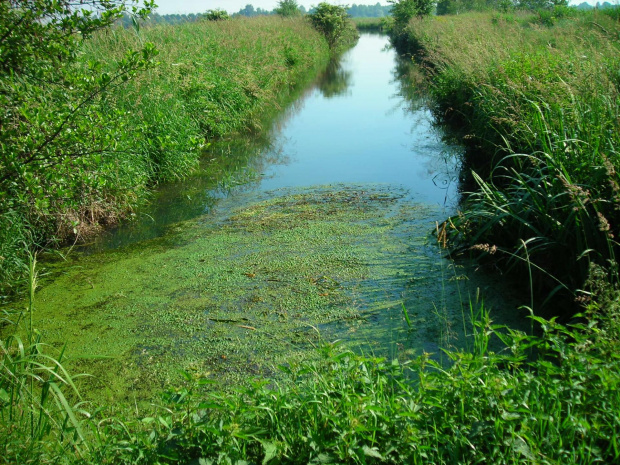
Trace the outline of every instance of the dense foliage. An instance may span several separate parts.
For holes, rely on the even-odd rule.
[[[394,19],[396,25],[401,28],[406,26],[409,21],[413,18],[426,16],[431,14],[434,8],[436,2],[433,0],[391,0],[392,5],[391,14]]]
[[[2,3],[5,47],[1,48],[5,65],[0,81],[3,89],[2,124],[0,131],[0,278],[4,292],[23,272],[28,249],[57,240],[83,240],[103,225],[113,223],[143,199],[152,183],[185,175],[195,167],[201,150],[210,140],[241,130],[259,127],[268,107],[286,97],[287,90],[304,79],[309,70],[326,63],[328,53],[326,41],[303,19],[284,23],[277,17],[189,23],[177,27],[163,26],[126,30],[120,28],[98,32],[121,14],[123,9],[111,10],[109,16],[91,17],[86,13],[77,13],[69,24],[52,10],[9,8]]]
[[[347,13],[352,17],[356,18],[367,17],[376,17],[374,18],[389,16],[391,11],[391,5],[381,5],[378,1],[376,4],[372,5],[353,4],[347,9]]]
[[[117,174],[106,168],[115,163],[113,154],[126,150],[126,137],[122,113],[109,108],[108,96],[138,73],[152,67],[157,52],[151,44],[145,43],[124,51],[104,68],[100,60],[80,60],[80,48],[83,42],[99,30],[110,26],[128,7],[125,2],[71,1],[40,0],[36,1],[13,0],[0,3],[0,232],[0,280],[6,284],[23,266],[23,254],[15,253],[34,243],[44,243],[57,231],[75,229],[75,218],[67,214],[69,209],[90,208],[91,215],[110,202],[103,189]],[[149,13],[150,3],[144,8],[133,8],[133,13],[142,17]]]
[[[168,24],[170,25],[203,20],[207,13],[169,14],[160,14],[155,11],[148,15],[147,19],[143,20],[143,24]],[[345,8],[349,16],[354,17],[369,17],[377,18],[389,16],[391,9],[391,5],[381,5],[378,1],[375,5],[357,4],[353,4]],[[232,17],[242,16],[249,17],[262,16],[280,14],[280,5],[270,11],[260,7],[255,7],[251,4],[247,4],[237,12],[231,14]],[[125,14],[118,22],[125,27],[131,27],[133,23],[131,15]],[[294,3],[298,14],[292,9],[289,10],[296,16],[299,14],[303,15],[308,12],[304,6]],[[309,12],[314,12],[315,7],[312,7]],[[292,5],[289,1],[285,6]]]
[[[348,17],[345,7],[330,4],[323,2],[318,5],[308,16],[313,26],[324,35],[331,49],[335,51],[342,46],[347,46],[358,38],[355,27]]]
[[[606,14],[578,13],[574,11],[557,22],[542,14],[513,15],[483,14],[436,18],[430,21],[412,21],[406,30],[407,42],[417,51],[431,73],[437,115],[460,130],[464,142],[471,147],[466,156],[467,168],[472,170],[479,189],[465,203],[461,214],[447,222],[443,231],[462,247],[483,256],[488,262],[521,272],[534,286],[533,290],[556,298],[561,294],[580,303],[591,301],[589,279],[593,265],[604,266],[612,283],[617,283],[616,256],[618,249],[620,190],[618,167],[620,89],[617,71],[620,61],[620,49],[617,42],[618,22]],[[574,303],[564,302],[560,311],[568,315],[574,311]]]

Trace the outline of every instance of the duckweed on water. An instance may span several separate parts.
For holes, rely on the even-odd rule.
[[[93,374],[81,389],[94,397],[113,399],[147,398],[169,384],[177,382],[180,370],[206,374],[224,383],[237,383],[249,376],[272,376],[275,366],[316,354],[311,348],[319,338],[345,338],[374,347],[376,341],[398,340],[400,349],[423,348],[446,332],[437,327],[449,328],[461,315],[442,314],[440,309],[461,307],[440,303],[448,294],[441,289],[445,263],[437,258],[437,250],[426,243],[432,224],[433,208],[405,201],[406,192],[386,187],[368,186],[334,186],[269,193],[264,199],[233,209],[227,217],[175,224],[166,237],[106,255],[69,255],[70,264],[50,269],[55,277],[38,292],[35,320],[46,341],[59,346],[66,342],[76,370]],[[404,299],[416,332],[404,326],[401,304]]]

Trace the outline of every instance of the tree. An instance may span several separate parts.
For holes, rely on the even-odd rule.
[[[206,20],[211,21],[220,21],[229,19],[229,15],[228,15],[227,11],[220,9],[216,9],[212,10],[207,11],[205,16]]]
[[[281,0],[278,2],[278,6],[274,10],[276,14],[286,17],[300,16],[301,12],[298,5],[296,0]]]
[[[69,201],[74,205],[88,202],[88,195],[101,181],[93,169],[88,177],[83,175],[87,166],[92,167],[118,150],[119,139],[127,139],[123,134],[123,115],[110,109],[105,94],[130,79],[140,71],[153,66],[157,52],[151,44],[145,44],[141,50],[129,51],[113,63],[80,60],[81,43],[94,33],[110,26],[127,12],[133,15],[135,28],[139,28],[139,20],[147,16],[154,4],[149,0],[142,6],[123,0],[5,0],[0,3],[0,229],[7,227],[8,218],[24,218],[40,240],[43,234],[40,230],[50,222],[51,213],[61,211]],[[0,282],[10,276],[0,261]]]
[[[95,109],[99,99],[106,90],[128,80],[139,70],[150,66],[157,51],[148,43],[142,51],[129,52],[112,70],[103,71],[101,63],[92,62],[84,66],[76,66],[79,47],[82,41],[98,30],[108,27],[121,17],[128,7],[124,1],[73,0],[11,0],[0,2],[0,123],[0,186],[9,179],[25,175],[30,166],[46,167],[56,165],[66,160],[102,150],[107,143],[99,139],[95,129],[103,123],[94,121],[97,117]],[[154,4],[149,0],[144,8],[132,7],[132,14],[144,18]]]
[[[436,0],[388,0],[392,5],[391,13],[394,19],[395,25],[397,29],[403,29],[413,17],[421,17],[429,15],[432,13],[435,6]]]
[[[323,2],[318,5],[309,15],[312,25],[325,36],[330,48],[334,49],[337,43],[344,35],[347,31],[348,27],[348,15],[345,7],[330,4]]]
[[[256,12],[254,6],[250,4],[247,4],[244,8],[240,10],[238,14],[244,16],[251,17],[256,15]]]

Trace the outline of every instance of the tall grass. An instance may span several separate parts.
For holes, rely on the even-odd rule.
[[[88,450],[82,425],[83,407],[79,400],[79,394],[72,377],[62,365],[64,348],[59,351],[54,351],[44,343],[35,328],[35,292],[37,285],[36,259],[30,255],[28,271],[29,281],[29,305],[22,313],[5,318],[3,323],[9,322],[14,331],[7,331],[8,336],[0,340],[0,463],[55,463],[62,458],[83,456]],[[68,399],[78,399],[75,403]]]
[[[542,21],[539,15],[468,14],[413,21],[407,28],[407,41],[425,64],[432,78],[437,116],[455,127],[469,148],[465,162],[479,188],[464,204],[462,214],[449,221],[453,239],[465,247],[525,271],[535,269],[535,285],[548,294],[564,288],[573,292],[583,289],[591,263],[614,267],[617,245],[616,238],[620,232],[619,197],[620,180],[618,176],[620,132],[618,68],[620,64],[619,24],[607,15],[594,13],[580,14],[575,12],[550,22]]]
[[[113,69],[116,62],[124,59],[127,50],[136,50],[149,41],[157,47],[159,65],[106,92],[98,101],[99,117],[115,131],[109,135],[105,152],[84,156],[11,181],[0,201],[0,281],[5,292],[9,284],[14,282],[27,260],[26,247],[15,247],[23,242],[28,246],[45,246],[57,241],[76,241],[96,233],[101,227],[118,221],[138,203],[145,200],[152,185],[160,181],[184,177],[196,167],[202,151],[215,139],[229,137],[238,131],[259,130],[286,100],[290,90],[313,77],[330,60],[326,40],[302,18],[261,17],[226,21],[204,21],[172,26],[165,25],[143,28],[138,32],[121,28],[103,31],[84,42],[79,66],[90,67],[100,72]]]

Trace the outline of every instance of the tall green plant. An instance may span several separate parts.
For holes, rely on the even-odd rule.
[[[88,449],[80,417],[83,412],[78,391],[73,378],[63,365],[64,347],[54,356],[42,340],[41,334],[36,331],[34,319],[35,303],[35,293],[37,286],[36,258],[31,255],[28,268],[29,284],[29,297],[28,306],[4,332],[7,336],[0,339],[0,457],[0,463],[54,462],[62,458],[83,456]],[[78,399],[78,404],[71,404],[70,397]],[[69,398],[66,394],[67,390],[72,394]],[[25,340],[20,334],[25,334]]]

